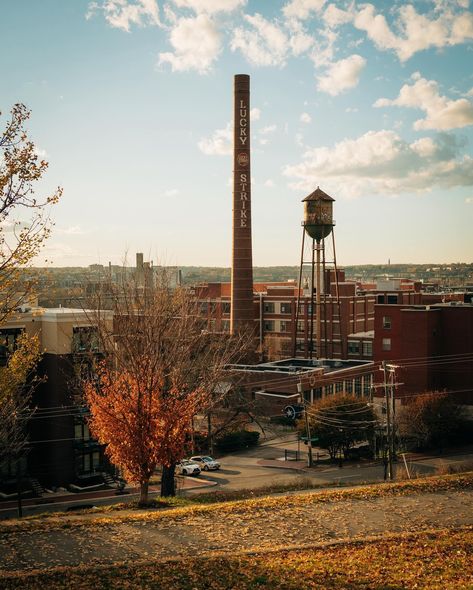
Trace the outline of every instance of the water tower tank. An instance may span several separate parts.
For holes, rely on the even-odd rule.
[[[307,234],[318,242],[328,236],[331,232],[335,223],[333,219],[333,205],[334,199],[317,187],[315,191],[303,199],[304,205],[304,218],[303,225]]]

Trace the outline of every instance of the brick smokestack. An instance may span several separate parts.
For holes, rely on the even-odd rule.
[[[253,285],[251,222],[251,181],[250,158],[250,79],[249,75],[240,74],[234,77],[234,153],[233,172],[234,176],[233,185],[233,243],[231,289],[231,333],[246,327],[254,328]]]

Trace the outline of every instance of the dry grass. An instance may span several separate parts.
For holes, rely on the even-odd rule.
[[[2,589],[41,590],[45,588],[53,590],[87,590],[91,588],[98,590],[140,588],[154,590],[166,588],[174,590],[257,590],[343,590],[395,590],[415,588],[419,590],[466,590],[472,587],[472,559],[473,531],[470,526],[462,529],[393,535],[370,540],[334,544],[330,546],[272,551],[263,553],[244,553],[228,556],[219,555],[201,558],[162,561],[152,560],[109,566],[83,566],[75,568],[53,568],[45,572],[17,573],[4,576],[0,581]]]

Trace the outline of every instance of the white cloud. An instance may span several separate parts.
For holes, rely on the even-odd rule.
[[[270,188],[274,187],[274,183],[272,179],[268,179],[264,182],[264,186]]]
[[[58,233],[64,235],[84,235],[86,232],[78,225],[74,225],[76,226],[72,226],[65,228],[61,228],[55,227],[53,232]]]
[[[456,186],[470,186],[473,182],[473,158],[460,153],[460,146],[452,136],[446,135],[440,136],[435,144],[428,142],[416,142],[409,144],[392,130],[370,131],[355,139],[346,139],[331,147],[322,147],[307,149],[300,164],[286,166],[283,172],[287,176],[297,180],[290,185],[295,189],[307,191],[318,185],[323,185],[336,194],[347,196],[357,196],[363,194],[398,194],[404,192],[416,192],[427,191],[436,187],[450,188]]]
[[[98,10],[102,11],[106,20],[112,27],[121,29],[129,32],[131,25],[143,26],[150,25],[161,25],[158,5],[156,0],[104,0],[100,3],[90,1],[86,15],[86,19],[90,19]]]
[[[358,108],[356,107],[347,107],[345,110],[345,112],[350,113],[354,113],[358,112]]]
[[[266,135],[274,132],[275,130],[276,132],[277,127],[275,124],[264,127],[258,132],[262,135]]]
[[[261,110],[258,108],[255,107],[250,110],[250,120],[253,121],[259,120],[261,115]]]
[[[42,149],[37,146],[35,146],[34,150],[34,154],[39,158],[43,159],[49,156],[46,150],[44,149]]]
[[[251,64],[258,66],[274,66],[283,65],[287,56],[288,42],[287,35],[276,24],[272,23],[257,13],[253,16],[249,15],[245,15],[244,19],[250,25],[251,29],[245,29],[241,27],[237,27],[234,31],[230,46],[233,52],[239,50]]]
[[[308,51],[315,43],[315,39],[312,35],[308,34],[303,25],[300,21],[292,19],[284,22],[289,34],[289,44],[291,51],[294,56],[298,56]]]
[[[329,27],[318,31],[316,39],[315,39],[313,48],[310,55],[310,58],[317,67],[330,65],[333,60],[334,54],[334,47],[339,35]]]
[[[473,197],[469,197],[465,198],[465,203],[468,204],[473,204]]]
[[[231,155],[233,148],[233,125],[230,120],[224,128],[215,130],[211,136],[202,138],[198,143],[198,147],[200,151],[207,155]],[[261,113],[260,109],[255,107],[250,110],[250,120],[253,121],[259,120]],[[275,125],[273,130],[270,125],[269,127],[263,128],[259,133],[268,133],[276,129]]]
[[[283,13],[286,18],[293,18],[303,20],[309,17],[312,12],[320,12],[323,7],[325,0],[292,0],[283,7]]]
[[[12,234],[18,234],[22,230],[27,229],[31,226],[30,222],[17,220],[16,221],[5,219],[0,222],[0,233],[3,234],[11,233]]]
[[[232,151],[232,124],[230,121],[225,128],[216,130],[210,137],[201,139],[198,143],[198,147],[205,155],[231,155]]]
[[[300,31],[299,32],[291,33],[289,37],[289,44],[293,55],[297,56],[301,55],[309,50],[314,44],[314,38],[304,32]]]
[[[317,77],[318,83],[318,89],[333,96],[337,95],[346,90],[355,87],[358,83],[360,75],[366,64],[366,60],[359,55],[355,54],[345,59],[343,59],[330,65],[324,74]]]
[[[433,139],[429,137],[419,139],[411,144],[411,149],[420,156],[425,158],[426,157],[433,156],[437,150],[437,145]]]
[[[440,96],[437,81],[427,80],[417,73],[412,76],[414,80],[413,85],[405,84],[401,89],[398,97],[394,99],[380,98],[374,103],[375,107],[397,106],[415,108],[425,111],[426,117],[418,120],[414,124],[414,129],[419,130],[431,129],[442,130],[461,128],[473,124],[473,103],[465,98],[450,101],[446,96]]]
[[[298,132],[295,136],[295,143],[300,147],[304,147],[304,138],[303,134],[299,133]]]
[[[418,13],[413,5],[408,4],[400,6],[394,24],[399,35],[393,32],[384,15],[377,13],[374,4],[363,4],[354,17],[354,26],[360,30],[363,30],[379,49],[395,51],[400,61],[406,61],[417,52],[433,47],[441,48],[462,43],[473,38],[473,14],[469,12],[458,13],[446,7],[440,14],[434,14],[431,19],[428,15]]]
[[[180,8],[188,8],[194,10],[197,14],[204,13],[211,14],[221,12],[231,12],[236,9],[246,5],[247,0],[173,0],[173,3]]]
[[[170,37],[171,44],[174,48],[174,52],[159,53],[159,64],[169,63],[173,71],[180,71],[195,70],[200,73],[204,73],[208,72],[219,54],[221,50],[221,37],[214,23],[207,15],[201,14],[194,18],[182,18],[178,20],[176,26],[172,29]]]
[[[334,4],[330,4],[326,9],[323,14],[323,19],[330,27],[334,28],[347,23],[353,19],[353,15],[350,11],[346,11],[339,8]]]
[[[164,191],[164,196],[167,197],[173,197],[179,194],[179,190],[175,188],[171,188],[173,189],[168,189]]]
[[[300,122],[307,124],[308,124],[312,121],[312,117],[307,113],[305,112],[300,115]]]

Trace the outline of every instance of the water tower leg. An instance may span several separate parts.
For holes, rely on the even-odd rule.
[[[320,241],[317,241],[316,248],[316,358],[320,358],[321,344],[321,278],[321,256],[320,258],[321,246]]]

